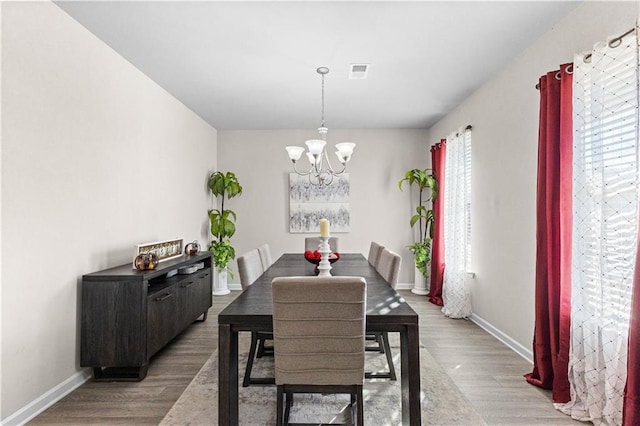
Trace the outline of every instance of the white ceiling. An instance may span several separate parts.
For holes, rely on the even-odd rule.
[[[321,80],[315,69],[320,66],[330,67],[326,80],[326,123],[329,128],[428,128],[470,94],[580,3],[576,2],[524,2],[520,1],[484,2],[318,2],[302,1],[218,2],[212,1],[166,2],[59,1],[58,5],[107,44],[217,129],[304,129],[318,127],[320,119]],[[370,68],[367,80],[348,80],[349,65],[354,63],[369,63]]]

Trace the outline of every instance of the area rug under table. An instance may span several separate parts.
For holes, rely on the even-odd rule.
[[[469,402],[424,347],[420,347],[422,425],[482,425],[486,424]],[[216,425],[218,416],[218,354],[217,349],[202,368],[162,421],[160,425]],[[243,426],[274,425],[276,416],[276,386],[254,386],[245,388],[241,386],[249,345],[249,333],[241,333],[239,345],[240,382],[239,387],[239,423]],[[373,426],[401,425],[400,381],[392,382],[386,379],[364,380],[364,406],[365,424]],[[349,418],[348,409],[349,395],[312,395],[295,395],[289,422],[325,424],[340,423]],[[266,357],[255,360],[252,377],[273,377],[273,358]],[[366,352],[366,371],[386,371],[386,358],[382,353]],[[398,378],[400,374],[399,358],[400,352],[394,332],[390,334],[395,366]]]

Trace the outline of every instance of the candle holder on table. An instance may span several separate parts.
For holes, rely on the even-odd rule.
[[[329,244],[329,236],[319,236],[320,241],[318,250],[321,255],[321,259],[318,265],[318,269],[319,271],[318,276],[331,276],[330,269],[331,271],[331,265],[329,259],[330,254],[332,253]]]

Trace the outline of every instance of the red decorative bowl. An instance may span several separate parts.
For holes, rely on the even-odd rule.
[[[307,250],[304,254],[305,259],[311,263],[318,265],[320,263],[321,259],[321,254],[318,250],[314,251]],[[340,256],[339,253],[335,252],[336,253],[331,253],[329,256],[329,263],[333,263],[339,260]]]
[[[314,269],[315,275],[319,274],[318,266],[321,260],[321,254],[318,250],[314,251],[307,250],[304,254],[305,259],[311,263],[315,264],[316,266]],[[339,260],[340,256],[339,253],[336,252],[329,255],[329,263],[333,263]]]

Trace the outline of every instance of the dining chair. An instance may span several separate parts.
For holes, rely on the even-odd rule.
[[[384,248],[385,247],[373,241],[372,241],[370,245],[368,260],[369,264],[376,268],[378,267],[380,255]],[[374,351],[384,353],[384,346],[379,333],[368,333],[366,336],[366,341],[376,341],[377,345],[367,345],[365,348],[366,351]]]
[[[273,263],[273,262],[269,246],[268,244],[264,244],[257,248],[259,249],[258,250],[262,265],[263,270],[267,270]]]
[[[258,249],[253,249],[237,257],[237,263],[240,280],[243,291],[247,289],[264,271]]]
[[[320,242],[320,237],[305,237],[305,251],[309,250],[312,251],[318,250]],[[339,252],[338,247],[338,241],[339,241],[338,237],[329,237],[329,244],[330,250],[335,253]]]
[[[363,425],[364,340],[366,311],[366,282],[363,277],[279,277],[272,280],[273,326],[275,357],[275,376],[277,388],[277,425],[288,424],[294,393],[347,394],[351,396],[351,414],[355,424]]]
[[[379,273],[392,288],[396,289],[398,281],[401,264],[401,256],[384,247],[380,254],[377,268],[376,268]]]
[[[369,253],[368,258],[368,262],[375,268],[377,268],[379,262],[380,254],[384,248],[385,247],[373,241],[372,241],[370,245]]]
[[[251,331],[251,343],[249,352],[243,382],[243,387],[247,387],[252,384],[275,384],[275,379],[271,377],[263,378],[252,378],[251,373],[254,361],[254,358],[260,358],[263,356],[269,356],[273,354],[273,349],[265,344],[267,340],[273,340],[273,335],[269,332],[261,332]],[[260,254],[258,249],[253,249],[237,257],[238,270],[243,291],[250,287],[255,281],[264,271]]]
[[[401,256],[384,247],[380,253],[378,264],[376,268],[378,272],[394,290],[397,285],[401,263]],[[393,381],[397,380],[395,369],[387,332],[377,332],[373,334],[373,340],[378,341],[378,346],[368,347],[367,350],[379,350],[380,353],[384,353],[387,360],[388,368],[388,372],[365,372],[365,378],[387,378]]]

